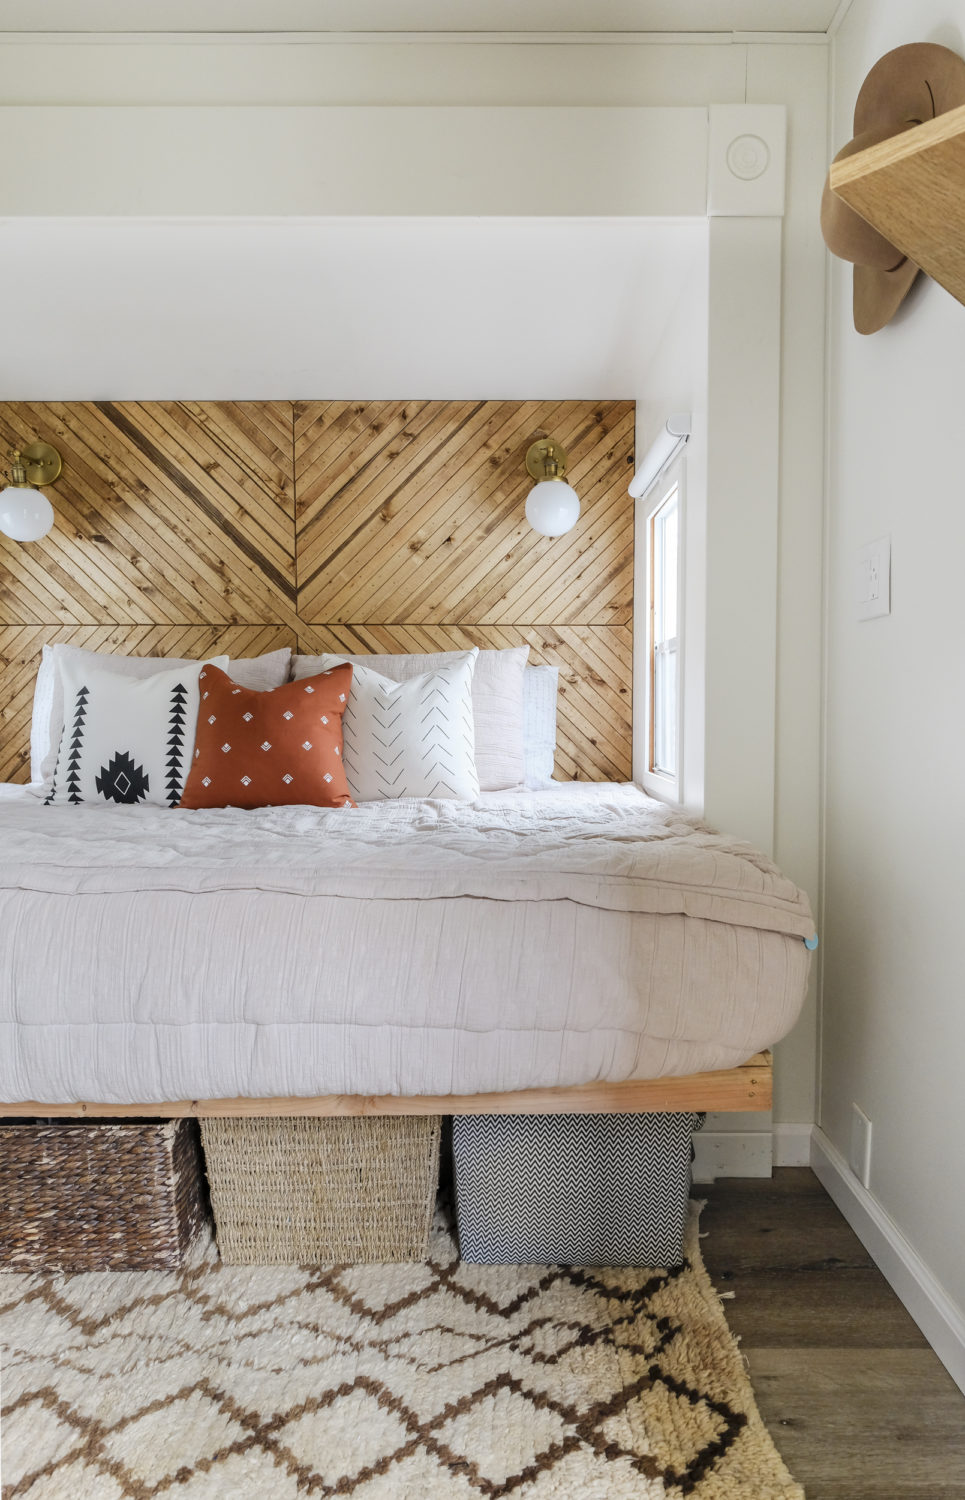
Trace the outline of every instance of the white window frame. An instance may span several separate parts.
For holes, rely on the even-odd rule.
[[[678,803],[682,802],[684,741],[685,605],[685,549],[686,527],[685,460],[683,453],[660,476],[649,493],[639,501],[644,541],[643,547],[645,587],[644,591],[646,663],[643,675],[644,755],[638,778],[645,791],[659,800]],[[652,522],[655,515],[676,490],[677,497],[677,626],[676,649],[677,662],[676,769],[673,775],[653,770],[653,596]]]

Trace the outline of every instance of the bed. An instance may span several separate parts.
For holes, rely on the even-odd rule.
[[[77,732],[77,698],[30,692],[47,650],[139,678],[181,664],[230,658],[232,678],[269,692],[304,671],[318,672],[316,653],[345,653],[394,679],[444,657],[479,650],[472,687],[478,784],[493,788],[553,782],[544,792],[494,791],[465,802],[391,800],[330,813],[310,808],[192,811],[170,807],[51,806],[13,786],[0,795],[0,1111],[7,1116],[641,1111],[768,1108],[771,1046],[793,1025],[805,991],[812,923],[805,898],[764,858],[648,799],[632,784],[634,511],[625,484],[634,467],[632,402],[420,402],[193,402],[11,403],[0,409],[9,446],[54,434],[63,455],[62,520],[43,554],[3,553],[0,570],[11,619],[32,623],[0,630],[0,770],[4,776],[52,775],[68,717]],[[523,523],[529,445],[550,432],[565,442],[581,491],[581,525],[559,539],[540,538]],[[508,755],[509,659],[526,678],[511,707],[525,752],[513,775],[498,762]],[[534,745],[546,764],[529,776],[529,689],[542,683]],[[492,670],[487,772],[480,681]],[[121,761],[94,761],[116,783]],[[149,769],[155,791],[168,766]],[[132,749],[125,736],[104,751]]]
[[[668,1108],[766,1108],[770,1101],[767,1049],[792,1027],[805,996],[813,922],[806,898],[763,855],[649,798],[632,783],[570,783],[535,792],[487,793],[470,803],[404,800],[349,809],[283,808],[190,811],[148,807],[47,807],[23,788],[6,787],[0,802],[0,1114],[473,1113]]]

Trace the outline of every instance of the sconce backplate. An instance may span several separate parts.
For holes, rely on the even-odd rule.
[[[561,480],[566,473],[567,457],[565,450],[551,438],[537,439],[529,448],[526,457],[526,468],[530,475],[539,482],[550,476]],[[555,473],[547,474],[554,461],[556,466]]]
[[[29,484],[36,486],[43,486],[54,482],[60,475],[62,468],[61,458],[57,450],[48,444],[41,442],[35,442],[23,448],[20,456]]]

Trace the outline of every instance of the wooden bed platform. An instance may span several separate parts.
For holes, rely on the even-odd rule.
[[[213,1117],[430,1115],[683,1112],[692,1111],[768,1111],[772,1103],[772,1056],[770,1051],[759,1053],[737,1068],[655,1080],[593,1084],[576,1087],[471,1095],[393,1097],[334,1095],[311,1098],[243,1098],[122,1105],[85,1102],[53,1105],[30,1101],[0,1105],[0,1118],[34,1117],[49,1118],[146,1118]]]

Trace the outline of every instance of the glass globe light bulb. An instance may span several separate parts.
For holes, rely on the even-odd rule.
[[[54,522],[54,510],[46,496],[30,486],[7,486],[0,493],[0,531],[17,542],[31,542],[39,540],[49,532]]]
[[[536,484],[527,497],[525,511],[528,522],[537,533],[547,537],[557,537],[572,529],[581,513],[579,497],[571,486],[559,479],[545,479]]]

